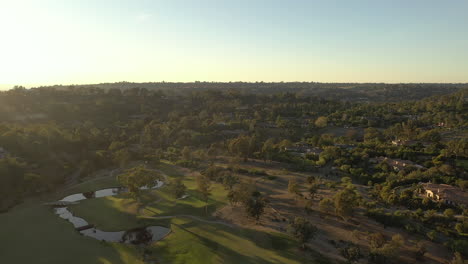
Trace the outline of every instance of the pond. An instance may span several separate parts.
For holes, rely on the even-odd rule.
[[[143,244],[148,244],[161,239],[167,235],[170,231],[168,228],[159,226],[151,226],[127,230],[110,232],[99,230],[82,218],[75,216],[69,211],[67,206],[55,207],[53,212],[61,218],[70,222],[82,235],[94,238],[101,241],[125,243],[138,245]],[[79,193],[70,195],[63,198],[59,202],[75,203],[83,200],[117,195],[128,191],[127,189],[120,187],[108,188],[99,190],[92,192]],[[157,181],[157,184],[151,188],[146,186],[141,188],[143,190],[160,188],[165,184],[161,181]]]

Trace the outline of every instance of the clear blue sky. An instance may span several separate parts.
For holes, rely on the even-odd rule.
[[[87,83],[125,81],[143,82],[148,81],[310,81],[333,82],[468,82],[468,0],[321,0],[257,0],[168,0],[164,1],[152,0],[78,0],[0,0],[0,84],[22,85]]]

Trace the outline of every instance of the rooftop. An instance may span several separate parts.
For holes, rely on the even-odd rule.
[[[422,183],[423,188],[431,191],[438,194],[441,198],[441,199],[448,200],[452,201],[458,204],[461,204],[468,205],[468,192],[465,191],[460,188],[453,186],[445,184],[444,184]]]

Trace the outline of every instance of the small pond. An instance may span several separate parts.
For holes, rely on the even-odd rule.
[[[161,239],[167,235],[170,231],[168,228],[159,226],[150,226],[142,228],[137,228],[129,230],[110,232],[99,230],[82,218],[73,215],[66,206],[54,208],[54,213],[59,216],[59,217],[68,221],[83,235],[94,238],[98,240],[110,242],[116,242],[140,245],[138,244],[148,244]],[[128,191],[124,188],[120,187],[108,188],[99,190],[92,192],[80,193],[69,195],[58,201],[63,202],[75,203],[83,200],[117,195]],[[160,188],[164,183],[158,180],[155,186],[150,188],[145,186],[141,188],[143,190]]]

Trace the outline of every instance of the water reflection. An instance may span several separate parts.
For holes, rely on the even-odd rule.
[[[160,240],[170,232],[170,229],[159,226],[152,226],[124,231],[107,232],[95,228],[82,218],[75,216],[69,211],[67,207],[54,208],[54,212],[61,218],[71,222],[75,228],[82,234],[102,241],[135,244],[147,244],[154,241]],[[116,194],[127,192],[126,188],[119,187],[114,188],[109,188],[103,189],[93,192],[88,192],[69,195],[59,201],[61,202],[77,202],[83,200],[118,195]],[[150,188],[146,186],[141,188],[143,190],[159,188],[164,185],[162,181],[157,181],[156,185]]]
[[[116,187],[114,188],[109,188],[98,190],[94,192],[89,192],[74,194],[68,196],[58,201],[67,202],[76,202],[87,199],[105,197],[110,196],[114,196],[118,194],[123,193],[129,191],[125,188],[121,187]],[[163,186],[164,182],[160,181],[157,181],[155,185],[155,186],[152,187],[144,186],[140,188],[142,190],[155,189],[159,188]]]
[[[154,241],[158,241],[167,235],[170,231],[170,229],[164,227],[156,226],[151,226],[144,228],[139,228],[126,231],[107,232],[95,228],[91,228],[84,230],[80,231],[81,234],[103,241],[111,242],[115,242],[139,245],[142,244],[148,244]]]
[[[62,207],[60,208],[54,208],[56,214],[63,219],[65,219],[72,223],[75,228],[78,228],[89,225],[88,224],[88,222],[82,218],[74,216],[73,215],[68,209],[67,207]]]

